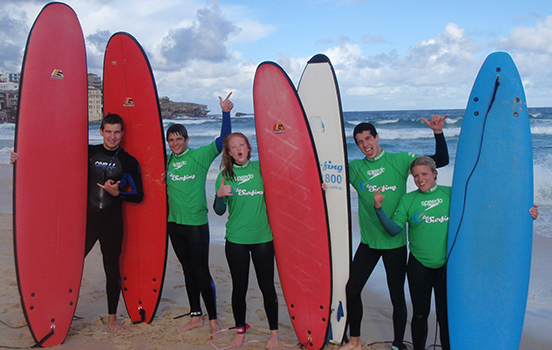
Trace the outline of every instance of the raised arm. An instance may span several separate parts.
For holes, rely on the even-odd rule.
[[[216,140],[216,145],[219,152],[222,152],[223,141],[226,136],[231,133],[231,122],[230,113],[233,108],[233,103],[229,99],[233,92],[230,92],[224,100],[219,96],[220,104],[221,109],[223,118],[222,123],[220,136]]]
[[[430,157],[435,161],[437,168],[445,166],[449,164],[449,156],[447,144],[444,135],[443,130],[445,121],[448,116],[442,117],[439,115],[433,115],[430,121],[425,118],[420,118],[434,131],[434,135],[436,144],[435,154]]]

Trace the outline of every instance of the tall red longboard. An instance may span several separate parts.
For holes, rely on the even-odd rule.
[[[284,295],[293,326],[301,344],[309,349],[321,349],[325,343],[329,324],[331,293],[331,275],[329,237],[325,202],[321,186],[322,182],[319,164],[306,118],[295,88],[286,73],[276,63],[264,62],[259,65],[256,72],[253,90],[256,134],[262,175],[265,187],[265,195],[269,220],[274,238],[276,261]]]
[[[147,56],[136,39],[127,33],[116,33],[109,39],[104,59],[104,114],[112,113],[119,114],[125,122],[123,141],[120,146],[137,159],[140,165],[145,199],[140,203],[123,203],[123,210],[125,231],[121,259],[121,286],[125,302],[130,318],[135,322],[151,322],[159,304],[165,271],[167,252],[167,211],[166,188],[164,181],[166,155],[162,121],[155,82]]]
[[[46,347],[59,345],[65,340],[72,321],[78,298],[83,268],[86,221],[88,123],[87,77],[85,44],[81,28],[75,12],[65,4],[51,3],[43,8],[30,31],[23,62],[15,140],[15,151],[21,155],[14,168],[14,245],[18,284],[24,313],[30,330],[37,344]]]

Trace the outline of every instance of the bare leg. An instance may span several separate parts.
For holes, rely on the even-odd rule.
[[[339,350],[362,350],[361,339],[360,337],[350,337],[350,341],[346,344],[339,348]]]
[[[271,349],[277,347],[279,343],[279,339],[278,330],[271,330],[271,337],[267,343],[265,347],[267,349]]]
[[[213,319],[215,320],[209,320],[210,330],[211,334],[211,338],[216,339],[222,338],[222,334],[220,332],[220,328],[217,319]]]
[[[190,330],[194,328],[201,328],[203,325],[203,320],[202,316],[192,316],[190,321],[188,323],[178,330],[178,333],[181,333]]]
[[[242,345],[245,339],[245,333],[241,333],[243,334],[237,334],[237,335],[231,342],[232,346],[234,347],[238,347]]]
[[[119,333],[124,331],[125,329],[123,326],[118,323],[116,314],[109,314],[108,319],[108,324],[111,331],[111,332],[115,333]]]

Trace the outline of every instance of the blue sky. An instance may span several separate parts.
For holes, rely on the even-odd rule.
[[[232,90],[236,111],[253,113],[252,88],[256,66],[263,61],[274,61],[280,64],[296,84],[308,59],[318,53],[324,53],[330,58],[336,70],[345,111],[464,108],[475,77],[485,57],[495,51],[506,51],[512,55],[524,82],[529,107],[552,107],[552,0],[502,1],[453,1],[331,0],[280,0],[276,1],[230,0],[208,1],[188,0],[73,0],[67,2],[77,12],[86,38],[89,72],[101,75],[103,55],[108,38],[117,31],[126,31],[135,36],[147,52],[157,81],[159,94],[172,100],[207,104],[213,112],[218,112],[218,96],[224,96]],[[25,42],[32,23],[47,0],[2,0],[0,7],[0,70],[19,71]]]

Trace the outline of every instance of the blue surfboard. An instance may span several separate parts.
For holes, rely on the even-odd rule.
[[[530,127],[524,90],[518,71],[511,57],[507,53],[497,52],[488,56],[478,74],[468,101],[459,141],[452,188],[448,242],[447,287],[449,327],[452,350],[486,349],[517,350],[520,344],[529,285],[532,242],[532,220],[529,211],[533,204],[533,163]]]

